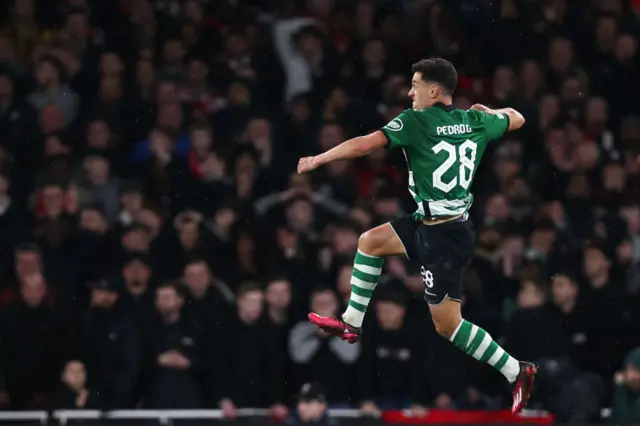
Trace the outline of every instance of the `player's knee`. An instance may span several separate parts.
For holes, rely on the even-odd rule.
[[[375,230],[370,230],[363,233],[360,237],[358,243],[358,249],[362,252],[369,255],[374,256],[383,256],[383,248],[380,243],[380,239],[375,235]]]
[[[440,335],[448,339],[453,335],[460,322],[462,319],[461,317],[454,315],[432,315],[433,322],[436,330]]]

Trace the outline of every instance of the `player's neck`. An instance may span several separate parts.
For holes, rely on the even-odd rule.
[[[438,104],[442,104],[448,106],[448,105],[452,105],[453,102],[451,97],[440,97],[436,99],[435,99],[434,103],[431,105],[434,106]]]

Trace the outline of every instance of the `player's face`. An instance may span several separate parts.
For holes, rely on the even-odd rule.
[[[436,85],[427,83],[422,79],[422,74],[418,72],[415,72],[412,78],[411,84],[412,86],[408,96],[413,100],[412,107],[414,109],[424,109],[429,107],[434,104],[438,94],[438,89]]]

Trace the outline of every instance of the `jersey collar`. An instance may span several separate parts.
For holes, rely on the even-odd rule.
[[[455,109],[453,105],[451,104],[445,104],[441,102],[438,102],[433,105],[433,107],[435,107],[440,108],[448,112],[452,111]]]

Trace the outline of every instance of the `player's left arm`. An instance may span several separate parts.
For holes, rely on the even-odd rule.
[[[310,171],[328,163],[339,160],[357,158],[365,155],[377,149],[385,147],[387,143],[387,138],[383,132],[379,130],[364,136],[361,136],[350,139],[321,154],[311,157],[304,157],[299,160],[298,167],[298,173],[302,173]]]
[[[476,104],[471,107],[472,109],[484,112],[491,115],[497,116],[504,115],[508,120],[508,125],[506,131],[512,131],[520,129],[525,123],[525,119],[520,112],[512,108],[492,109],[485,106],[481,104]]]

